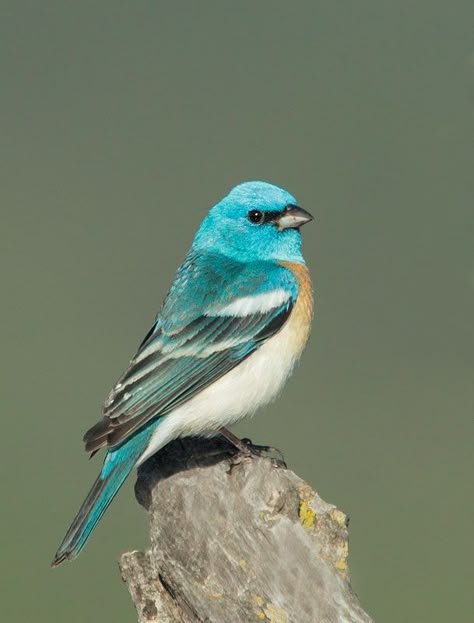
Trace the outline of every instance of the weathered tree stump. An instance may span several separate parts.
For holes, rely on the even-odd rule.
[[[207,440],[189,439],[172,443],[145,464],[139,471],[136,487],[137,500],[149,511],[151,547],[146,553],[132,552],[123,554],[120,561],[121,573],[137,609],[139,621],[145,623],[247,623],[251,622],[294,623],[371,622],[370,618],[362,609],[350,586],[347,562],[348,550],[347,518],[342,511],[322,500],[308,484],[273,459],[237,455],[224,439],[214,438]]]

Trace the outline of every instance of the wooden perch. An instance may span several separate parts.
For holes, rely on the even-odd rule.
[[[121,576],[127,584],[141,623],[241,623],[258,622],[287,623],[347,622],[370,623],[371,619],[362,609],[350,586],[347,563],[348,549],[347,519],[344,513],[322,500],[308,484],[273,459],[237,455],[225,440],[216,437],[208,440],[188,439],[171,443],[140,469],[136,486],[137,499],[149,511],[151,547],[146,553],[132,552],[123,554],[120,561]]]

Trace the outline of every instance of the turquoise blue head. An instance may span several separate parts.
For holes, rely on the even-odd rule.
[[[309,213],[297,206],[295,198],[285,190],[272,184],[260,181],[244,182],[235,187],[209,211],[196,234],[193,244],[194,249],[201,249],[210,252],[217,252],[241,261],[271,260],[275,261],[304,262],[301,252],[301,240],[300,227],[313,219]]]

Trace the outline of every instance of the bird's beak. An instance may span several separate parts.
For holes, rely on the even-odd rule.
[[[295,205],[287,205],[278,217],[276,217],[275,222],[279,230],[292,229],[296,229],[314,219],[313,216],[305,210]]]

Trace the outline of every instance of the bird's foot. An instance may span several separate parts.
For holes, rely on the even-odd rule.
[[[240,439],[224,428],[221,428],[219,432],[238,450],[229,460],[232,467],[239,464],[246,459],[250,459],[254,457],[263,458],[269,458],[274,466],[286,469],[287,466],[282,453],[279,449],[266,445],[259,445],[253,444],[249,438]]]
[[[244,439],[240,440],[243,446],[243,450],[240,451],[245,455],[265,458],[269,458],[273,460],[282,464],[282,466],[286,468],[286,462],[285,464],[283,453],[278,449],[272,446],[266,445],[259,445],[253,444],[251,440],[247,438],[242,438]]]

